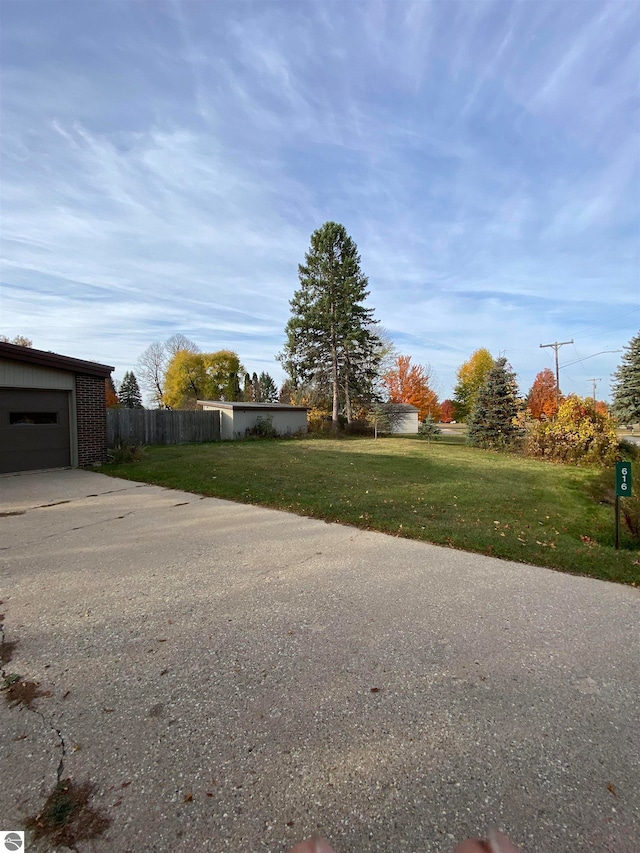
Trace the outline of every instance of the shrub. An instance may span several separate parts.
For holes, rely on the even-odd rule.
[[[330,413],[323,409],[314,406],[309,409],[307,417],[307,429],[308,433],[324,434],[332,431],[332,422]]]
[[[278,433],[273,425],[271,416],[264,417],[259,415],[254,426],[245,430],[245,437],[249,438],[270,439],[278,437]]]
[[[556,418],[551,421],[533,422],[528,428],[525,446],[525,453],[531,456],[564,463],[610,465],[616,460],[618,453],[618,441],[614,422],[608,415],[594,407],[593,402],[571,394],[561,403]]]
[[[123,464],[141,461],[146,455],[146,447],[142,445],[130,445],[119,443],[113,448],[108,451],[108,462],[115,464]]]
[[[375,428],[365,420],[358,418],[345,425],[345,434],[349,435],[366,436],[372,436]]]

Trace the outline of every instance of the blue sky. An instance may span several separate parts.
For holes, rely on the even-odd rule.
[[[206,351],[233,347],[249,371],[268,370],[279,381],[284,377],[274,357],[282,345],[297,273],[313,231],[329,219],[343,223],[358,246],[371,291],[368,303],[401,352],[432,366],[441,398],[451,395],[457,368],[480,346],[508,357],[526,393],[539,369],[553,366],[553,351],[538,344],[575,340],[559,352],[561,365],[625,346],[640,326],[640,2],[573,0],[382,2],[150,0],[2,0],[2,187],[0,333],[28,335],[36,347],[115,365],[119,379],[150,343],[181,331]],[[591,394],[590,377],[600,378],[598,398],[608,398],[610,376],[622,354],[609,352],[566,367],[561,373],[562,391]]]

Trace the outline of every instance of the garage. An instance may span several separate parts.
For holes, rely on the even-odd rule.
[[[113,367],[7,343],[0,343],[0,474],[41,469],[100,464],[106,459],[106,420],[105,381]]]
[[[71,466],[71,443],[69,423],[69,391],[4,389],[0,396],[0,474],[14,471]]]
[[[220,415],[220,427],[222,440],[230,440],[243,438],[256,428],[261,421],[274,430],[277,435],[291,435],[307,433],[307,419],[308,407],[274,403],[231,402],[225,401],[208,401],[198,400],[197,405],[205,411],[217,411]]]

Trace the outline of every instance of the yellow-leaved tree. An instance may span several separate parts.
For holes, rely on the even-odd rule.
[[[466,420],[473,409],[478,397],[478,393],[484,384],[490,371],[496,363],[487,348],[480,348],[473,353],[469,360],[460,367],[457,373],[457,383],[455,387],[453,400],[456,414],[458,420]]]
[[[173,355],[166,370],[162,400],[167,407],[173,409],[196,409],[197,400],[215,400],[236,401],[242,398],[239,382],[239,375],[245,372],[236,353],[229,350],[222,350],[211,353],[195,353],[180,349]]]

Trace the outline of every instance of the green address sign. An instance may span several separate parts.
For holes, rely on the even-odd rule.
[[[632,471],[630,462],[616,462],[616,497],[629,497],[632,493]]]

